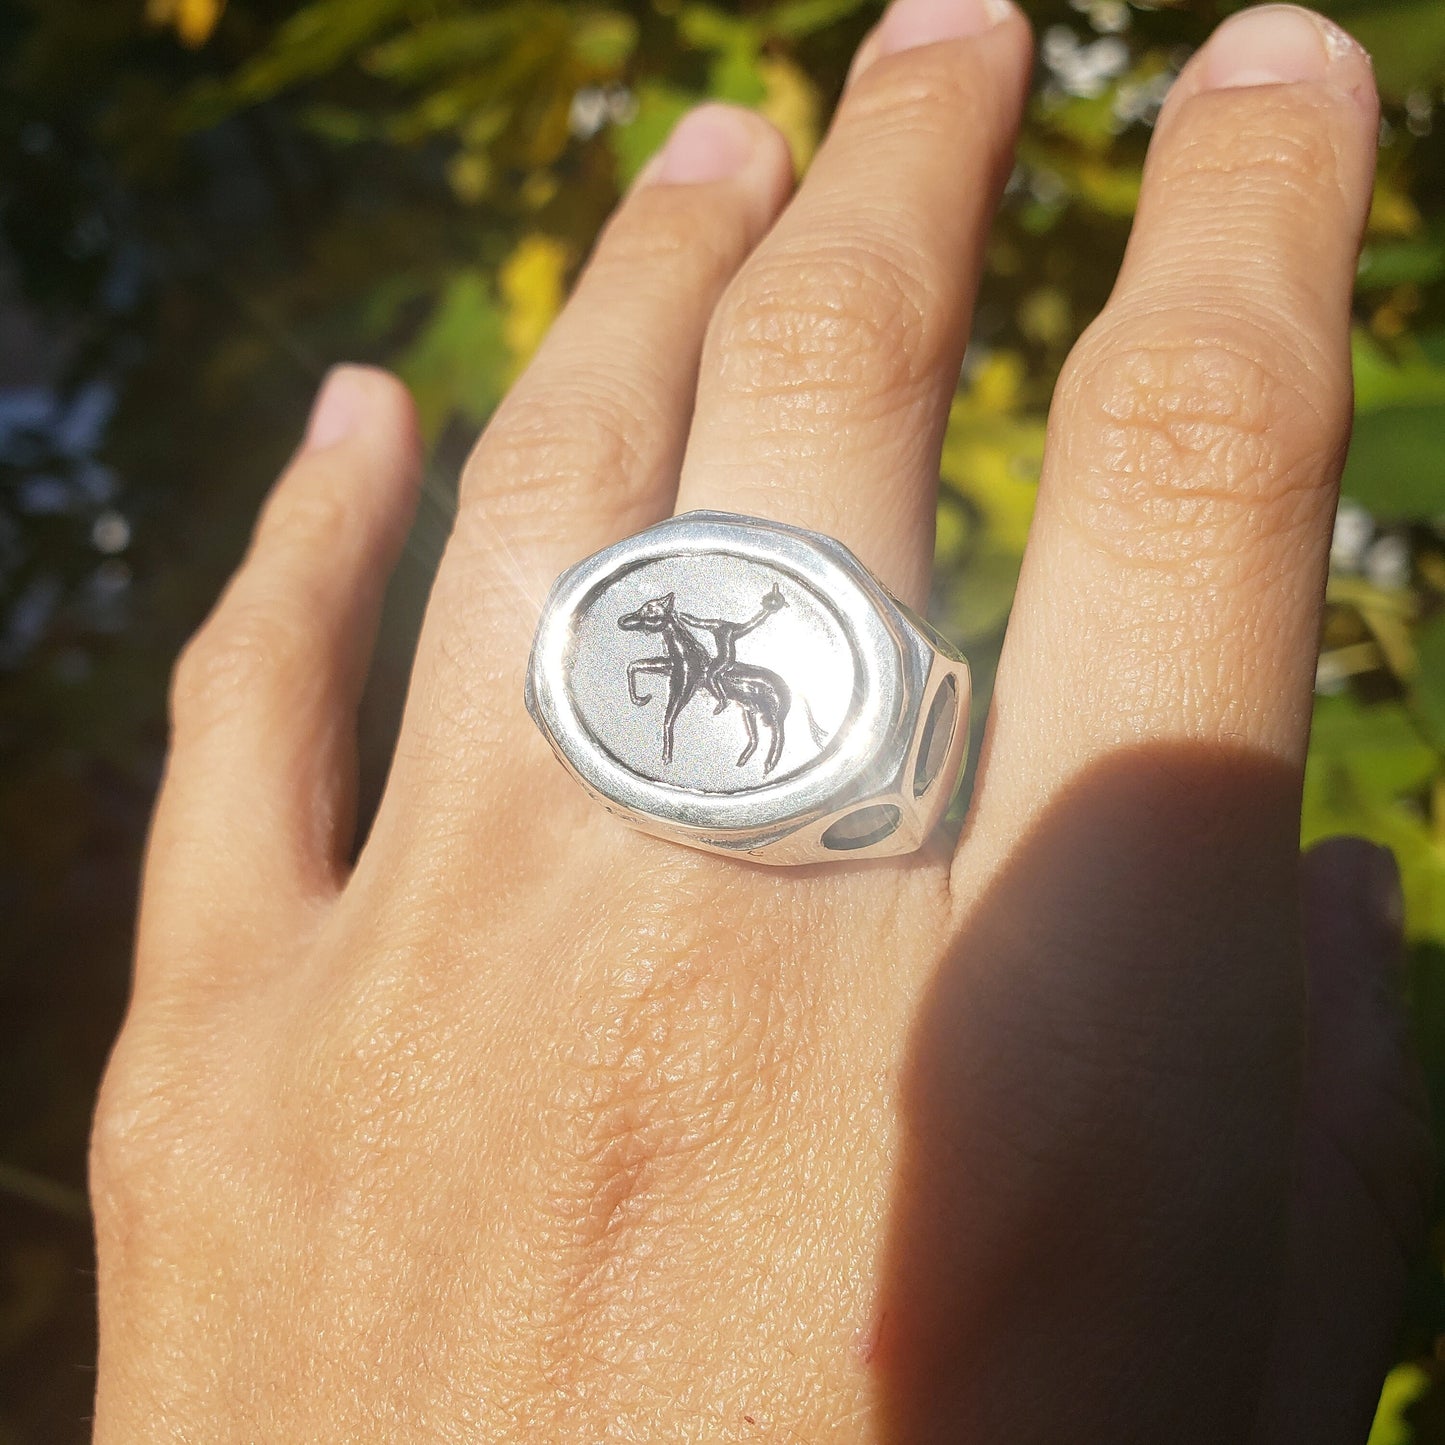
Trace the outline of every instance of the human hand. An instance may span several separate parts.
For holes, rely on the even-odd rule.
[[[1349,297],[1371,180],[1378,112],[1366,57],[1325,23],[1283,8],[1232,21],[1190,65],[1164,108],[1120,285],[1060,381],[1040,497],[966,834],[903,861],[776,873],[632,834],[584,798],[525,717],[521,683],[540,596],[563,566],[678,509],[709,507],[775,517],[836,535],[914,607],[927,602],[938,447],[961,359],[992,206],[1008,172],[1029,62],[1027,26],[986,0],[902,0],[865,45],[831,133],[795,200],[783,142],[757,118],[712,106],[687,121],[624,202],[551,336],[476,448],[427,618],[389,788],[354,870],[354,713],[385,578],[406,529],[419,465],[411,406],[395,381],[357,368],[334,373],[227,594],[176,670],[173,749],[148,856],[132,1005],[97,1107],[93,1168],[102,1334],[97,1441],[681,1440],[1194,1442],[1361,1439],[1390,1341],[1404,1258],[1418,1232],[1422,1127],[1412,1109],[1388,975],[1395,931],[1386,862],[1360,844],[1325,849],[1299,871],[1298,814],[1323,574],[1350,412]]]

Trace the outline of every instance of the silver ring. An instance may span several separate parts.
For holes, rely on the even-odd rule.
[[[922,619],[890,595],[845,546],[825,535],[767,520],[719,512],[694,511],[672,518],[595,554],[562,573],[550,591],[535,635],[526,680],[526,708],[565,766],[607,810],[647,832],[707,851],[788,865],[907,854],[919,847],[947,811],[967,754],[970,675],[966,661]]]

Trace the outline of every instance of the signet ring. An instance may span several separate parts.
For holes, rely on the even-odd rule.
[[[526,675],[525,705],[563,764],[604,808],[645,832],[700,849],[782,866],[900,855],[917,850],[946,813],[966,760],[971,679],[966,661],[929,624],[890,594],[844,545],[826,535],[764,519],[713,511],[692,511],[664,521],[580,561],[556,579],[539,619]]]

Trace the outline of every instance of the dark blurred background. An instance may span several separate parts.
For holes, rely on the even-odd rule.
[[[124,1006],[139,860],[165,745],[164,697],[169,663],[238,558],[259,497],[296,439],[312,389],[330,361],[363,358],[396,367],[416,389],[433,451],[426,502],[397,580],[366,709],[365,786],[378,792],[424,596],[448,526],[455,474],[471,438],[542,333],[618,191],[684,108],[711,94],[758,106],[782,127],[805,165],[877,0],[598,0],[0,0],[0,1445],[88,1440],[94,1298],[83,1162],[91,1096]],[[1409,891],[1410,992],[1436,1106],[1445,1109],[1445,112],[1445,0],[1342,0],[1325,5],[1373,50],[1386,102],[1379,183],[1356,303],[1359,419],[1336,540],[1305,821],[1305,838],[1359,831],[1397,850]],[[1063,356],[1105,297],[1125,241],[1152,119],[1177,68],[1232,5],[1104,0],[1025,0],[1042,40],[1035,99],[998,231],[944,456],[936,616],[977,662],[982,712],[1032,508],[1048,398]],[[1419,1275],[1372,1445],[1445,1441],[1445,1226]]]

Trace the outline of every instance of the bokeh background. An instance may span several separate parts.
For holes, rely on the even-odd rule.
[[[0,0],[0,1444],[87,1440],[93,1343],[91,1262],[82,1165],[90,1099],[124,1003],[139,857],[165,745],[164,695],[170,661],[238,557],[261,492],[296,439],[312,388],[332,360],[369,359],[397,368],[416,390],[433,452],[424,507],[394,588],[364,720],[366,790],[378,793],[425,593],[447,531],[457,470],[472,437],[544,331],[618,192],[686,107],[709,95],[757,106],[781,126],[805,166],[876,0]],[[1355,341],[1359,416],[1336,539],[1304,824],[1305,838],[1356,830],[1397,850],[1408,888],[1411,999],[1436,1108],[1445,1110],[1445,111],[1445,0],[1339,0],[1327,6],[1373,50],[1386,100],[1377,195],[1359,279]],[[975,661],[985,706],[1034,498],[1048,398],[1064,354],[1106,297],[1126,236],[1152,120],[1177,69],[1232,5],[1102,0],[1025,0],[1042,42],[1034,100],[999,226],[943,457],[935,615]],[[1419,1274],[1372,1445],[1445,1441],[1445,1214]]]

